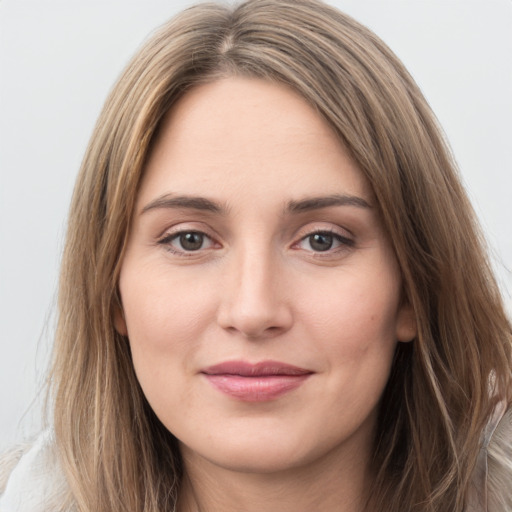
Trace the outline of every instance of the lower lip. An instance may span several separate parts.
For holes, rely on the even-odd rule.
[[[304,382],[312,374],[290,375],[254,376],[246,377],[237,375],[225,374],[205,374],[205,376],[212,385],[220,391],[232,397],[242,401],[251,402],[263,402],[276,399],[301,386]]]

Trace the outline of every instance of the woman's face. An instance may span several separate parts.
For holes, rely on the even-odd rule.
[[[320,463],[333,455],[365,460],[373,438],[378,402],[388,377],[397,340],[406,341],[415,336],[410,310],[401,304],[399,267],[381,224],[369,184],[324,120],[300,97],[287,87],[253,79],[230,78],[199,86],[186,95],[168,115],[147,163],[119,282],[123,310],[116,319],[116,329],[129,337],[135,371],[148,401],[163,424],[179,439],[186,460],[198,457],[211,464],[237,470],[266,472]]]

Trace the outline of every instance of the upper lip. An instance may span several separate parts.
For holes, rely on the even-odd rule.
[[[202,369],[201,373],[209,375],[234,375],[248,377],[283,376],[299,376],[313,373],[312,371],[282,362],[269,360],[253,363],[242,361],[227,361]]]

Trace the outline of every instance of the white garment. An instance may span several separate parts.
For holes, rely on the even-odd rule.
[[[14,464],[7,464],[6,474],[2,474],[2,465],[0,460],[0,512],[61,512],[63,505],[62,501],[67,485],[55,452],[55,442],[53,432],[45,430],[35,442],[19,459],[15,456]],[[499,422],[503,414],[503,409],[499,407],[483,435],[483,449],[473,479],[473,488],[469,491],[467,512],[512,512],[512,454],[510,441],[512,437],[512,408],[505,414],[504,421]],[[488,474],[487,459],[496,458],[492,455],[502,448],[506,448],[501,457],[505,464],[501,466],[506,469],[503,475]],[[494,435],[498,423],[500,423],[498,435]],[[7,484],[2,494],[2,488],[6,479]],[[489,443],[496,445],[494,449]],[[501,467],[498,472],[502,472]]]
[[[0,497],[0,512],[48,512],[56,510],[60,510],[59,503],[62,499],[62,490],[65,485],[65,480],[53,449],[54,443],[53,433],[45,430],[36,440],[29,450],[23,454],[8,477],[6,488]]]

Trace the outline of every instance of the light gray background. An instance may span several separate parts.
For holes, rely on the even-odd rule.
[[[152,29],[192,2],[169,0],[0,0],[0,450],[38,429],[44,376],[52,337],[56,282],[67,210],[73,183],[88,139],[107,92],[128,59]],[[510,311],[512,283],[512,200],[512,128],[512,0],[340,0],[330,1],[376,31],[405,63],[418,82],[445,129],[493,251],[496,271]]]

